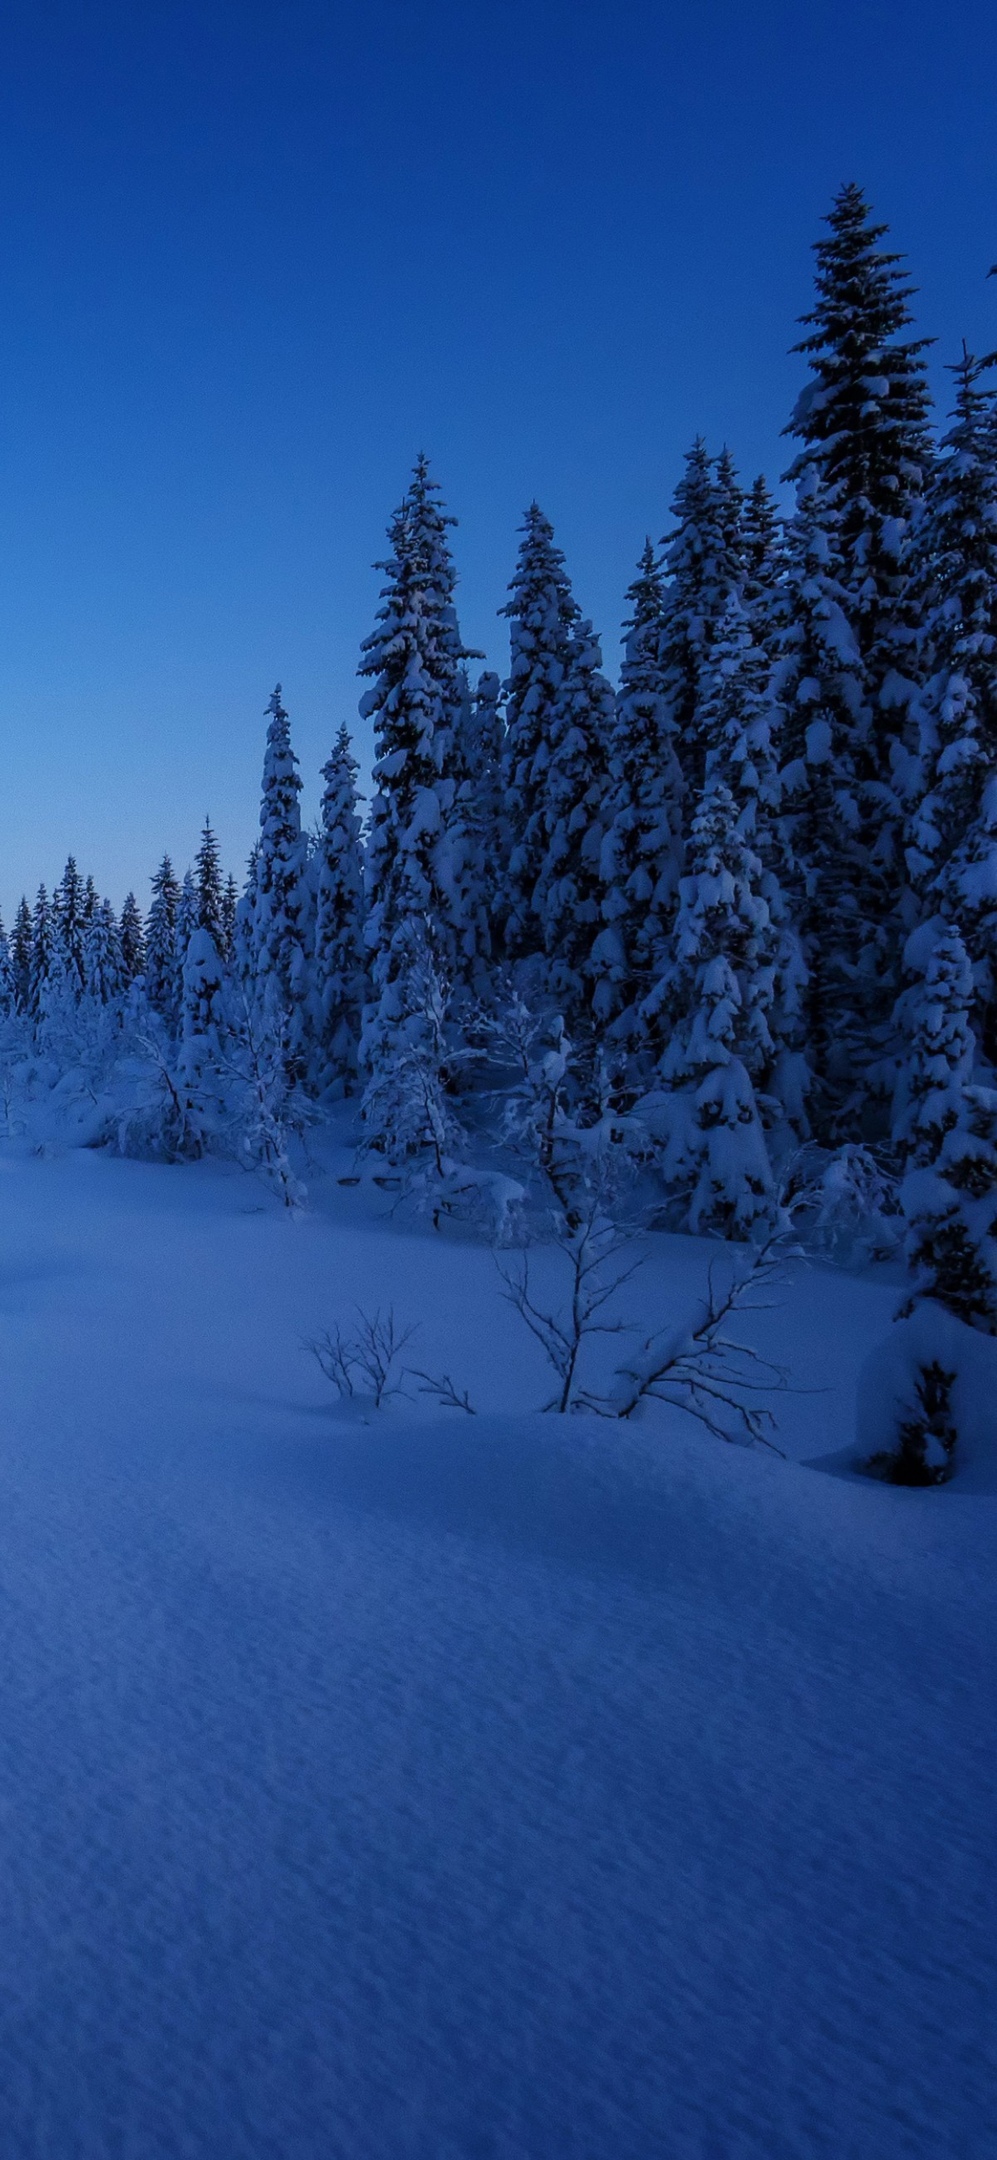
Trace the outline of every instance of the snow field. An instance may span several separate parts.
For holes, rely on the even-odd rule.
[[[12,2160],[299,2160],[741,2160],[980,2159],[990,2148],[993,2083],[993,1498],[978,1479],[932,1492],[901,1492],[807,1466],[848,1444],[857,1371],[896,1303],[893,1283],[812,1270],[754,1328],[808,1389],[777,1404],[786,1460],[715,1443],[662,1411],[633,1428],[536,1416],[546,1377],[481,1248],[400,1229],[371,1190],[316,1180],[314,1212],[289,1220],[253,1180],[216,1168],[156,1169],[83,1152],[0,1164],[0,2150]],[[423,1321],[416,1362],[451,1371],[481,1407],[476,1419],[398,1403],[376,1420],[341,1412],[301,1341],[356,1303]],[[695,1292],[709,1249],[663,1238],[636,1291],[645,1312]]]

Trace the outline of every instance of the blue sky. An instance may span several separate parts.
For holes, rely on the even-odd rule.
[[[66,5],[8,0],[0,24],[0,692],[5,740],[0,890],[6,910],[74,851],[118,903],[130,883],[145,901],[150,870],[165,846],[185,865],[207,809],[237,869],[253,837],[267,697],[281,679],[314,814],[318,770],[340,721],[356,719],[358,643],[373,624],[384,523],[424,445],[456,515],[463,633],[503,666],[502,605],[523,506],[535,493],[553,518],[580,602],[602,631],[607,664],[615,671],[623,593],[645,533],[661,534],[684,448],[696,430],[731,446],[743,474],[777,477],[787,452],[780,438],[802,370],[788,350],[811,287],[810,243],[840,181],[857,177],[909,258],[939,386],[963,334],[978,348],[997,344],[997,168],[997,11],[977,0],[957,9],[901,9],[895,0],[613,0],[382,0],[377,9],[312,0]]]

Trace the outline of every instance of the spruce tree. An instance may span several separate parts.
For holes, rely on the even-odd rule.
[[[866,998],[867,1074],[863,1090],[870,1117],[890,1040],[903,934],[903,799],[908,779],[910,712],[921,666],[915,543],[931,461],[924,340],[910,338],[912,291],[899,267],[901,258],[880,246],[888,228],[874,222],[861,190],[852,183],[840,190],[827,220],[829,235],[817,243],[816,305],[802,320],[807,333],[796,349],[810,361],[811,379],[799,399],[789,429],[802,445],[789,477],[814,466],[839,517],[840,575],[862,665],[862,709],[850,737],[849,762],[855,774],[865,868],[860,913],[865,928],[859,970],[871,995]]]
[[[206,817],[195,862],[198,900],[198,926],[208,931],[217,950],[221,950],[224,940],[222,923],[223,897],[219,845],[209,819]]]
[[[744,603],[751,615],[754,632],[765,642],[765,633],[778,584],[782,562],[780,522],[777,509],[764,475],[758,475],[743,499],[740,529]]]
[[[134,893],[129,891],[123,904],[119,930],[123,987],[127,988],[143,974],[145,963],[145,933],[141,913]]]
[[[461,640],[453,598],[456,576],[447,540],[448,518],[424,458],[419,458],[410,488],[388,528],[392,552],[380,567],[387,573],[376,630],[364,643],[360,673],[374,679],[361,704],[361,714],[374,722],[376,758],[367,860],[367,942],[370,959],[370,993],[362,1040],[362,1061],[368,1084],[366,1117],[369,1145],[391,1149],[392,1134],[375,1126],[379,1076],[401,1048],[428,1027],[423,985],[431,978],[457,1006],[475,981],[478,962],[473,853],[461,791],[463,768],[456,738],[465,690],[462,665],[469,655]]]
[[[31,910],[26,896],[22,896],[17,909],[11,943],[11,952],[17,1010],[24,1013],[29,1006],[32,971],[33,934]]]
[[[95,891],[91,900],[88,888],[92,888],[92,879],[82,880],[74,857],[70,856],[52,898],[52,962],[59,962],[68,989],[75,995],[81,994],[85,986],[84,948],[87,925],[92,915]]]
[[[235,876],[230,872],[226,879],[222,894],[221,915],[222,957],[228,961],[234,956],[239,896]]]
[[[16,987],[13,961],[9,942],[1,918],[0,920],[0,1019],[9,1019],[16,1007]]]
[[[311,986],[311,1083],[318,1092],[350,1093],[356,1081],[365,985],[364,925],[364,870],[356,788],[358,770],[347,729],[343,725],[321,774],[324,782],[319,833],[312,861],[315,900]]]
[[[957,395],[953,423],[942,444],[925,524],[924,551],[928,592],[924,638],[931,670],[920,699],[920,793],[909,820],[907,862],[923,916],[941,915],[959,922],[976,974],[974,1014],[988,1059],[997,1059],[997,849],[993,830],[997,765],[997,447],[994,393],[980,381],[986,366],[965,351],[956,369]]]
[[[736,809],[736,832],[755,862],[758,893],[767,911],[767,933],[754,950],[752,996],[756,1010],[766,1013],[767,1054],[748,1066],[753,1084],[762,1091],[765,1122],[771,1127],[785,1126],[796,1142],[809,1136],[807,1105],[811,1077],[806,1052],[806,964],[781,878],[776,826],[779,786],[765,655],[753,637],[750,621],[741,598],[732,593],[720,618],[701,681],[699,723],[705,754],[707,785],[715,776],[730,794]]]
[[[104,899],[97,901],[87,920],[84,936],[83,961],[85,993],[103,1005],[112,1002],[120,997],[126,987],[120,936],[111,903]]]
[[[175,1016],[174,1025],[180,1025],[184,1006],[185,991],[184,986],[187,955],[195,931],[201,928],[199,896],[193,872],[189,868],[185,873],[178,894],[174,926],[173,967],[171,994],[171,1013]]]
[[[169,855],[165,855],[151,880],[152,896],[146,927],[144,964],[145,991],[150,1006],[169,1026],[174,1024],[178,1014],[177,925],[180,890]]]
[[[502,790],[502,765],[504,734],[500,679],[493,671],[484,671],[466,702],[463,736],[463,799],[473,861],[482,956],[495,963],[503,954],[501,913],[505,871],[504,852],[506,828]]]
[[[260,812],[260,835],[255,863],[251,941],[249,960],[252,999],[258,1011],[280,1024],[285,1044],[289,1078],[303,1078],[309,1053],[309,949],[312,935],[307,842],[302,832],[299,801],[301,782],[290,736],[289,720],[278,685],[270,699]],[[219,926],[215,947],[221,944],[221,894],[219,886]]]
[[[614,717],[614,692],[601,670],[600,645],[589,623],[580,621],[574,629],[566,672],[550,710],[542,799],[542,853],[532,902],[542,938],[544,987],[562,1013],[569,1032],[581,1031],[591,1020],[593,978],[597,965],[592,954],[600,928],[602,892],[600,861],[605,834],[608,764]]]
[[[839,519],[815,470],[809,467],[799,482],[796,510],[786,527],[783,573],[773,617],[771,695],[779,766],[778,871],[799,934],[807,975],[804,1003],[808,1060],[816,1082],[812,1107],[821,1139],[832,1140],[846,1134],[865,1059],[878,986],[863,978],[861,962],[867,948],[866,907],[867,861],[862,842],[852,750],[862,705],[862,660],[846,614],[847,598],[840,576]]]
[[[968,1018],[973,988],[969,960],[959,933],[950,929],[933,947],[920,992],[908,1007],[910,1045],[896,1131],[908,1164],[900,1193],[907,1222],[906,1256],[912,1284],[898,1317],[924,1307],[939,1307],[972,1330],[997,1335],[997,1091],[973,1084],[976,1045]],[[932,1483],[948,1474],[958,1436],[951,1400],[956,1373],[945,1361],[951,1354],[951,1333],[939,1335],[938,1355],[932,1355],[928,1336],[912,1402],[901,1416],[891,1474],[905,1483]]]
[[[912,532],[930,469],[929,402],[924,353],[930,340],[908,338],[913,291],[899,268],[902,257],[879,246],[889,228],[874,222],[861,188],[852,183],[841,188],[828,217],[829,237],[817,241],[816,304],[802,320],[807,333],[795,349],[809,359],[812,378],[797,402],[789,430],[803,445],[789,476],[795,478],[814,465],[840,515],[843,584],[866,675],[874,729],[863,746],[869,778],[890,781],[889,751],[916,675],[916,628],[907,614]]]
[[[648,539],[627,597],[633,610],[625,626],[625,650],[610,746],[606,831],[600,858],[603,925],[593,948],[592,963],[595,974],[594,1009],[600,1024],[612,1023],[617,1034],[631,1040],[638,1030],[637,1009],[663,967],[676,903],[682,851],[682,778],[676,754],[660,655],[664,614],[663,575],[652,544]]]
[[[502,611],[510,623],[510,672],[504,687],[505,727],[501,763],[501,792],[505,831],[502,859],[505,866],[502,947],[512,960],[537,952],[542,947],[542,930],[534,909],[534,896],[547,846],[544,801],[552,712],[568,670],[579,612],[549,520],[534,501],[526,512],[516,569],[509,588],[511,597]]]
[[[688,872],[682,879],[669,968],[651,994],[649,1020],[667,1043],[659,1065],[663,1094],[658,1100],[664,1146],[662,1172],[675,1220],[693,1231],[741,1238],[775,1221],[774,1182],[752,1076],[771,1067],[774,1048],[768,1024],[772,990],[769,911],[760,891],[761,866],[738,832],[738,808],[725,781],[714,770],[691,827]],[[654,1097],[648,1111],[654,1124]]]
[[[717,627],[732,593],[740,592],[743,576],[738,496],[728,459],[719,483],[702,438],[698,438],[690,450],[672,505],[674,528],[663,542],[666,583],[660,659],[670,725],[689,803],[697,802],[704,782],[706,748],[699,725],[700,683]]]
[[[44,883],[39,886],[32,918],[31,965],[28,995],[28,1006],[33,1016],[38,1017],[52,964],[53,950],[53,933],[52,910]]]

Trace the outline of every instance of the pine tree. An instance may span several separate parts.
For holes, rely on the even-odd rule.
[[[543,850],[532,904],[542,936],[545,988],[563,1014],[569,1032],[582,1031],[591,1017],[593,949],[599,933],[602,895],[600,863],[605,830],[608,760],[614,720],[614,692],[601,671],[601,649],[589,622],[578,622],[573,635],[566,672],[550,711],[542,803]]]
[[[420,1024],[425,1002],[420,985],[431,976],[457,1004],[476,980],[479,961],[473,851],[460,792],[463,771],[456,740],[465,689],[462,666],[469,655],[461,641],[453,599],[456,576],[447,540],[448,518],[424,458],[419,459],[408,491],[388,530],[392,553],[380,567],[387,573],[376,630],[364,643],[360,672],[374,679],[361,704],[361,715],[374,721],[376,758],[367,860],[367,932],[371,992],[362,1039],[362,1060],[368,1083],[368,1144],[390,1148],[392,1135],[373,1128],[378,1076]],[[417,988],[407,990],[404,979],[414,968]]]
[[[603,927],[594,944],[592,962],[596,975],[594,1009],[600,1023],[614,1022],[617,1033],[632,1038],[637,1029],[637,1009],[663,967],[676,903],[682,844],[682,780],[674,745],[660,655],[664,615],[663,577],[652,543],[648,539],[627,597],[633,610],[625,626],[625,652],[610,745],[607,826],[600,859]]]
[[[289,720],[278,685],[270,699],[260,812],[260,835],[255,863],[250,959],[251,996],[259,1012],[267,1014],[284,1029],[289,1078],[303,1078],[309,1054],[309,950],[312,933],[307,841],[302,833],[299,802],[301,782],[290,736]],[[219,888],[219,928],[216,946],[221,942],[221,896]]]
[[[974,1013],[987,1057],[997,1058],[997,837],[994,832],[997,761],[997,447],[994,393],[980,382],[985,366],[965,351],[956,369],[957,395],[953,424],[942,444],[925,525],[923,553],[929,590],[924,638],[931,670],[920,699],[920,792],[909,821],[907,862],[924,917],[939,914],[959,923],[977,976]]]
[[[324,783],[319,834],[312,863],[315,897],[313,955],[311,973],[311,1084],[319,1091],[350,1092],[355,1083],[365,987],[364,944],[364,870],[356,789],[358,766],[352,754],[349,733],[343,725],[322,774]]]
[[[568,670],[579,612],[549,520],[534,501],[527,510],[510,599],[502,611],[510,623],[510,672],[504,688],[505,728],[501,764],[501,792],[506,835],[501,854],[507,870],[501,912],[504,919],[503,946],[508,958],[517,959],[540,950],[543,935],[534,910],[534,895],[547,845],[544,803],[552,710]]]
[[[177,920],[180,890],[169,855],[165,855],[151,880],[152,896],[145,934],[144,973],[146,995],[151,1008],[171,1027],[178,1015]]]
[[[25,896],[21,897],[16,914],[11,944],[11,952],[17,1009],[21,1012],[28,1011],[32,973],[33,935],[31,910]]]
[[[997,1092],[972,1083],[976,1043],[968,1020],[973,988],[968,956],[957,931],[948,931],[934,945],[919,995],[909,1008],[910,1049],[896,1130],[908,1163],[900,1194],[907,1223],[906,1255],[912,1286],[898,1317],[905,1317],[920,1307],[939,1307],[968,1327],[989,1335],[997,1335]],[[912,1403],[900,1423],[892,1474],[903,1482],[931,1483],[948,1474],[958,1435],[950,1401],[956,1374],[943,1362],[948,1337],[939,1342],[939,1356],[924,1355]]]
[[[196,874],[199,926],[208,931],[217,950],[221,949],[224,939],[222,923],[223,900],[219,845],[209,820],[206,816],[196,860]]]
[[[705,776],[705,746],[699,726],[700,681],[716,631],[731,594],[741,590],[743,567],[739,518],[739,496],[728,459],[719,483],[701,437],[687,455],[684,473],[672,501],[673,530],[662,543],[666,576],[664,620],[659,653],[670,724],[689,802],[698,801]]]
[[[676,1217],[692,1231],[742,1237],[775,1220],[773,1177],[751,1074],[771,1067],[774,1048],[769,1028],[772,983],[769,911],[760,893],[761,865],[739,834],[737,804],[717,771],[709,779],[689,837],[689,872],[682,880],[669,969],[651,994],[650,1022],[667,1041],[660,1068],[663,1089],[663,1177]]]
[[[123,988],[127,988],[142,975],[145,963],[145,934],[142,918],[135,895],[130,891],[126,896],[122,909],[119,932]]]

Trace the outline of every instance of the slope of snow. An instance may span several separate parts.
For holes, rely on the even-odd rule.
[[[377,1221],[371,1191],[320,1184],[311,1216],[287,1220],[252,1181],[218,1170],[160,1170],[84,1154],[0,1162],[0,2149],[7,2160],[520,2160],[983,2159],[992,2129],[996,1925],[993,1894],[993,1499],[978,1491],[901,1492],[808,1467],[850,1440],[856,1374],[896,1301],[889,1280],[802,1274],[755,1336],[791,1359],[802,1392],[780,1401],[780,1443],[792,1459],[723,1446],[663,1413],[634,1428],[534,1415],[546,1379],[481,1250]],[[423,1322],[416,1360],[470,1386],[477,1419],[399,1405],[366,1423],[340,1412],[301,1342],[356,1301]],[[650,1317],[695,1293],[709,1254],[690,1240],[660,1239],[637,1293]]]

